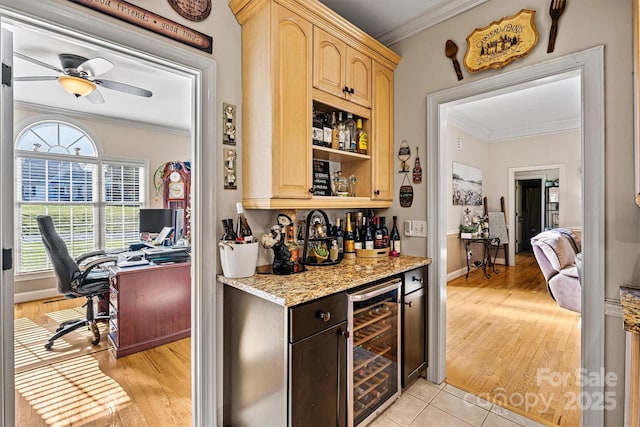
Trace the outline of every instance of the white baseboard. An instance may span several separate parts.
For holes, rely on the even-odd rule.
[[[56,288],[48,288],[50,289],[45,289],[34,291],[22,292],[14,294],[14,303],[20,303],[37,300],[49,298],[59,296],[57,297],[62,297]]]
[[[466,275],[467,271],[466,267],[459,269],[454,271],[447,274],[447,279],[446,277],[447,282],[455,279],[462,276]]]

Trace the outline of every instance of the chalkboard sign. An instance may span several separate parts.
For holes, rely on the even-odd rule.
[[[315,160],[314,158],[313,163],[313,194],[321,196],[331,196],[332,194],[330,182],[329,161]]]

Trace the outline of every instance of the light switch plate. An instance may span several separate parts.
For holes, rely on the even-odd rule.
[[[404,223],[404,235],[407,236],[411,236],[412,228],[412,224],[411,226],[412,221],[410,220],[405,220]]]

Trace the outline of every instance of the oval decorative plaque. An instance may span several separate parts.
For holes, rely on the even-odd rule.
[[[538,41],[538,33],[534,21],[535,11],[524,9],[514,16],[502,18],[499,22],[494,22],[483,28],[474,30],[467,38],[467,50],[464,57],[464,65],[467,70],[472,73],[478,72],[489,68],[500,69],[516,59],[526,56]]]
[[[197,22],[201,21],[207,18],[211,12],[212,6],[211,0],[168,0],[168,2],[175,11],[183,17],[189,20]]]

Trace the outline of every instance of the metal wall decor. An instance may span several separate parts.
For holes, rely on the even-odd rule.
[[[554,51],[558,27],[558,22],[560,17],[564,11],[565,7],[565,0],[551,0],[549,14],[552,20],[552,24],[550,30],[547,51],[548,54]]]
[[[414,195],[413,187],[412,187],[407,175],[406,173],[399,191],[399,199],[401,207],[411,207],[413,201]]]
[[[420,184],[422,181],[422,170],[420,162],[419,153],[419,147],[416,147],[416,157],[414,166],[413,171],[413,178],[412,180],[413,184]]]
[[[411,155],[411,151],[407,141],[403,140],[401,143],[398,154],[398,157],[400,161],[400,169],[399,173],[408,173],[410,169],[409,168],[408,160],[410,159]]]
[[[223,133],[223,144],[232,145],[236,145],[236,106],[231,104],[223,103],[223,115],[222,119],[223,121],[222,125]]]
[[[538,33],[534,22],[535,10],[523,9],[515,15],[504,18],[497,22],[493,22],[486,27],[474,30],[467,38],[467,50],[464,57],[464,65],[468,72],[474,73],[491,68],[500,69],[515,60],[526,56],[538,41]]]

